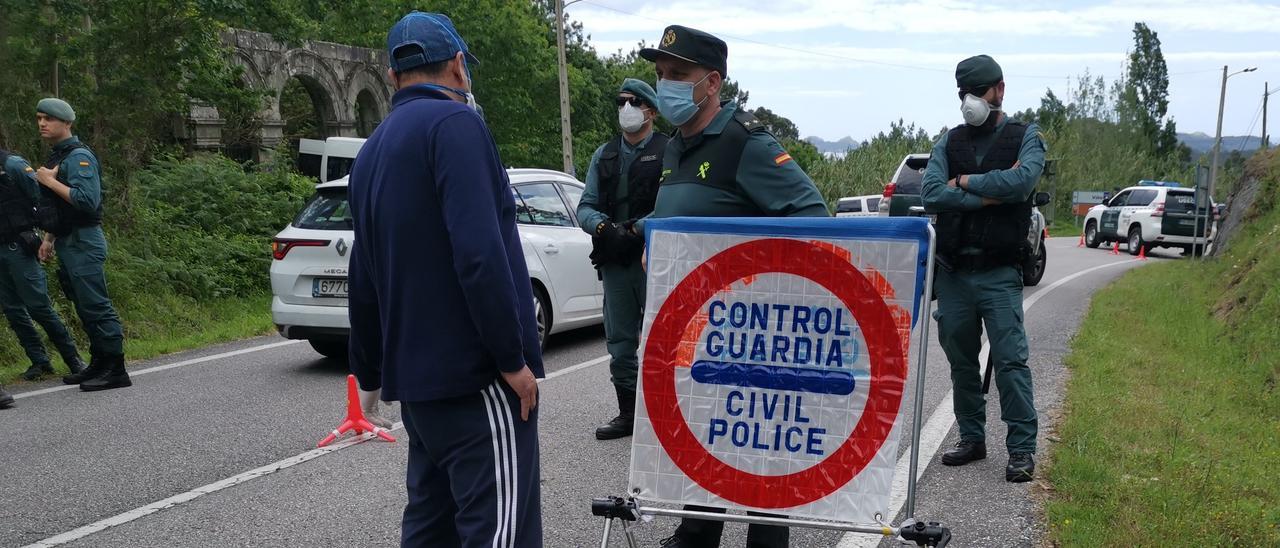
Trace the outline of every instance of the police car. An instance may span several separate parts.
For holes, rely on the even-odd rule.
[[[1212,236],[1205,226],[1212,223],[1217,214],[1206,207],[1197,208],[1194,189],[1180,187],[1178,183],[1144,180],[1137,185],[1123,189],[1105,202],[1088,210],[1085,219],[1085,244],[1092,249],[1106,242],[1126,242],[1130,255],[1138,255],[1143,248],[1148,252],[1156,247],[1179,248],[1192,253],[1193,243],[1206,244],[1205,235]]]
[[[270,268],[273,322],[285,338],[307,340],[316,351],[328,357],[346,359],[349,324],[347,308],[348,283],[347,272],[353,232],[347,200],[348,177],[317,185],[316,192],[299,214],[272,242],[273,261]],[[507,170],[517,207],[517,222],[536,301],[539,335],[543,345],[550,334],[603,323],[603,288],[589,259],[592,239],[577,226],[576,209],[585,187],[572,177],[561,172],[537,169],[511,169]]]

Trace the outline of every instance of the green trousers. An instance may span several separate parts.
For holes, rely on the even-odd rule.
[[[1028,348],[1023,319],[1022,277],[1017,268],[1011,266],[980,271],[950,272],[939,269],[936,275],[935,291],[939,300],[933,317],[937,320],[939,341],[950,363],[954,398],[954,411],[962,440],[985,441],[986,400],[983,394],[979,357],[984,323],[990,345],[990,361],[999,394],[1002,420],[1007,424],[1006,446],[1009,452],[1035,452],[1038,423],[1034,400],[1031,372],[1027,364]]]
[[[101,228],[94,226],[76,228],[71,233],[56,240],[56,250],[60,266],[58,274],[60,283],[66,295],[74,304],[82,325],[90,340],[90,350],[94,356],[123,354],[123,333],[121,323],[108,294],[104,267],[107,255],[107,243]]]
[[[51,362],[41,338],[32,323],[33,319],[43,328],[65,362],[69,362],[77,358],[77,352],[73,338],[52,305],[48,295],[45,271],[35,257],[27,254],[15,244],[0,244],[0,305],[18,341],[33,365],[47,365]]]
[[[620,388],[635,391],[637,386],[638,363],[637,352],[641,330],[645,293],[645,273],[640,263],[637,261],[628,266],[610,264],[601,266],[604,292],[604,322],[606,334],[606,347],[611,357],[610,368],[612,382]]]

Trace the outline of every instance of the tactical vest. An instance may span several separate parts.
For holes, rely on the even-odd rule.
[[[35,223],[33,203],[29,196],[18,186],[20,181],[12,181],[4,167],[10,155],[7,151],[0,150],[0,242],[12,242],[17,240],[18,235],[22,232],[31,230]]]
[[[622,159],[620,150],[622,137],[610,141],[603,150],[597,165],[599,203],[604,213],[614,220],[621,221],[642,218],[653,211],[662,171],[662,155],[669,137],[659,133],[654,133],[647,144],[636,153],[636,158],[629,167],[627,174],[627,195],[624,202],[628,205],[628,219],[619,219],[618,207],[623,202],[617,198],[617,188],[621,179],[620,175]]]
[[[637,156],[630,165],[627,174],[627,197],[618,198],[618,188],[621,178],[621,136],[606,144],[596,165],[598,181],[598,203],[603,213],[615,222],[631,221],[645,216],[653,211],[661,176],[662,154],[668,140],[667,136],[655,132],[644,147],[636,152]],[[632,238],[617,240],[611,243],[597,236],[592,236],[593,249],[590,257],[594,265],[615,264],[629,267],[643,255],[643,242]],[[627,204],[627,219],[621,218],[619,205]]]
[[[959,259],[960,251],[967,248],[980,250],[981,264],[987,266],[1018,265],[1028,251],[1027,235],[1029,230],[1033,199],[1030,195],[1025,202],[987,206],[973,211],[939,213],[937,217],[937,250],[940,255],[955,262]],[[965,124],[949,131],[946,152],[949,176],[957,178],[962,175],[984,174],[993,171],[1011,169],[1018,159],[1027,125],[1009,120],[1001,130],[980,165],[977,160],[973,129]]]
[[[93,213],[86,213],[76,208],[48,188],[42,185],[36,213],[38,223],[41,228],[59,237],[69,234],[74,228],[101,225],[103,213],[100,199],[98,208]],[[81,148],[89,149],[84,143],[77,142],[61,150],[54,148],[44,165],[50,169],[60,165],[57,177],[58,181],[69,186],[68,168],[61,165],[74,150]]]
[[[763,213],[745,193],[737,181],[738,168],[749,136],[753,133],[768,132],[767,127],[747,111],[738,108],[733,115],[733,123],[727,123],[719,136],[697,135],[692,146],[687,146],[679,158],[664,157],[664,175],[661,185],[692,184],[704,184],[740,195],[745,203],[752,204],[753,212],[742,212],[741,216],[757,216]]]

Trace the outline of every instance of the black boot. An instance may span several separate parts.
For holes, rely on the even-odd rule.
[[[952,466],[960,466],[978,460],[985,459],[987,455],[985,442],[979,441],[962,440],[956,444],[955,448],[944,453],[941,460],[943,465]]]
[[[28,381],[34,381],[47,374],[51,374],[54,372],[51,364],[47,362],[42,364],[37,364],[33,363],[22,375],[22,378]]]
[[[1032,453],[1010,453],[1009,460],[1006,470],[1006,481],[1016,483],[1027,482],[1033,480],[1035,465]]]
[[[101,375],[103,367],[103,359],[99,356],[95,354],[91,356],[91,360],[88,366],[83,368],[78,372],[73,371],[72,373],[63,377],[62,380],[64,384],[71,385],[79,384],[85,381]]]
[[[0,387],[0,409],[4,409],[14,406],[15,398],[11,395],[4,391],[3,387]]]
[[[69,370],[70,374],[74,375],[84,373],[85,365],[78,354],[70,354],[72,355],[63,356],[63,360]]]
[[[131,386],[132,383],[126,370],[123,355],[102,356],[99,362],[103,364],[98,376],[82,381],[80,387],[82,391],[98,391]]]
[[[633,432],[635,403],[636,393],[632,390],[619,387],[615,385],[615,390],[617,397],[619,409],[619,415],[596,429],[595,435],[598,440],[611,440],[631,436]]]

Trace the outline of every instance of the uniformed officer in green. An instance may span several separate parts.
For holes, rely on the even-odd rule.
[[[84,367],[77,352],[74,341],[49,299],[45,272],[36,257],[42,240],[35,230],[35,206],[39,198],[39,189],[35,177],[35,171],[22,157],[0,148],[0,208],[0,307],[32,364],[22,376],[27,380],[35,380],[45,374],[53,373],[53,369],[41,338],[32,323],[32,318],[43,327],[72,374],[80,373]]]
[[[984,323],[990,345],[990,363],[999,392],[1002,419],[1007,425],[1006,445],[1009,455],[1005,477],[1012,483],[1032,480],[1038,427],[1023,316],[1021,263],[1029,251],[1027,241],[1034,190],[1044,165],[1045,145],[1037,126],[1009,120],[1001,109],[1005,88],[1001,68],[990,56],[980,55],[960,61],[955,74],[965,123],[949,131],[935,144],[923,178],[922,199],[926,211],[937,214],[937,254],[940,267],[936,274],[938,337],[950,363],[960,442],[941,457],[944,465],[957,466],[985,458],[985,405],[979,361]]]
[[[610,369],[619,409],[619,415],[595,430],[595,436],[602,441],[632,435],[638,366],[637,354],[645,294],[645,274],[640,260],[643,249],[643,237],[630,229],[636,221],[652,212],[661,174],[663,153],[668,137],[653,132],[653,123],[656,116],[656,95],[651,86],[640,80],[628,78],[624,80],[616,98],[621,133],[599,147],[592,156],[586,179],[586,188],[577,210],[578,219],[583,230],[592,235],[593,249],[591,257],[602,279],[605,293],[604,310],[607,349],[611,357]]]
[[[727,72],[727,46],[722,40],[702,31],[674,25],[666,28],[657,48],[643,48],[639,55],[655,63],[657,75],[657,105],[661,114],[679,129],[668,142],[663,162],[663,177],[651,218],[683,216],[719,217],[782,216],[827,217],[830,212],[813,182],[761,123],[731,100],[722,102],[719,97]],[[684,519],[673,536],[663,541],[663,547],[718,547],[724,522]],[[787,547],[790,532],[786,527],[753,525],[748,528],[747,547]],[[689,510],[712,511],[718,510],[691,506]]]
[[[54,98],[45,98],[37,104],[37,121],[41,138],[53,148],[43,168],[37,169],[37,180],[43,188],[37,212],[37,220],[46,233],[40,252],[42,261],[51,257],[55,248],[59,261],[59,280],[68,298],[74,303],[81,322],[90,339],[91,362],[84,372],[63,377],[64,384],[80,384],[81,390],[92,391],[132,386],[125,368],[122,325],[108,295],[104,266],[107,255],[107,245],[102,228],[102,188],[98,161],[92,152],[70,130],[76,114],[67,102]]]

